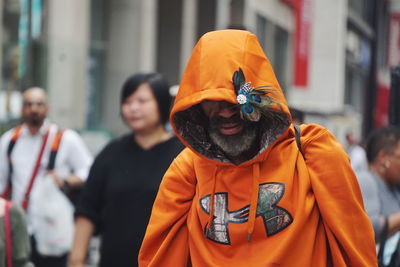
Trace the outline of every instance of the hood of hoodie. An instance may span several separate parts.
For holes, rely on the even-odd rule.
[[[172,126],[179,139],[196,154],[219,163],[231,163],[221,149],[211,141],[208,132],[208,119],[198,104],[205,100],[226,101],[238,105],[237,97],[232,79],[234,73],[240,69],[244,72],[245,82],[251,82],[251,87],[268,86],[272,88],[270,95],[275,104],[267,105],[259,121],[260,141],[259,151],[254,157],[245,162],[257,161],[272,143],[281,137],[291,123],[291,117],[283,94],[269,61],[265,55],[255,35],[249,32],[240,30],[223,30],[208,33],[202,36],[194,48],[190,59],[183,75],[170,117]]]

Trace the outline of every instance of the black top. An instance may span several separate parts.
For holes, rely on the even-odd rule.
[[[134,140],[131,134],[115,140],[108,144],[96,158],[91,168],[89,176],[76,209],[76,215],[86,217],[94,223],[97,231],[101,234],[102,238],[100,266],[108,267],[137,266],[137,257],[151,212],[152,206],[156,196],[160,182],[165,172],[173,160],[184,147],[176,137],[174,137],[147,150],[142,149]]]

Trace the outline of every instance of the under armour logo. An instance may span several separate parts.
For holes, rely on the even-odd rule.
[[[283,196],[285,188],[285,185],[281,183],[267,183],[259,185],[258,204],[257,203],[256,217],[262,217],[266,231],[268,236],[275,234],[282,230],[292,223],[293,219],[289,212],[277,205]],[[209,231],[205,232],[207,238],[218,243],[229,245],[230,244],[229,229],[229,223],[233,223],[240,224],[248,221],[249,211],[249,205],[234,211],[228,211],[228,193],[224,192],[222,193],[216,193],[214,196],[214,210],[213,223]],[[203,210],[209,215],[209,211],[211,195],[207,195],[200,199],[200,203]]]

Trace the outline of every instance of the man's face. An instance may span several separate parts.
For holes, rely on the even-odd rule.
[[[240,114],[239,110],[235,105],[228,102],[222,101],[211,101],[207,100],[200,103],[203,110],[206,115],[210,120],[210,126],[216,130],[222,135],[227,135],[225,136],[233,135],[237,134],[243,131],[244,125],[244,121],[240,118]]]
[[[209,119],[209,124],[208,129],[211,140],[223,150],[228,156],[235,157],[239,156],[243,153],[249,151],[253,146],[254,142],[257,138],[257,123],[245,121],[240,117],[240,111],[238,106],[224,101],[211,101],[207,100],[200,103],[205,114]]]
[[[46,101],[46,96],[43,90],[39,89],[29,89],[23,94],[23,99],[22,116],[25,123],[31,126],[36,127],[40,127],[43,123],[47,115],[48,111],[48,107]]]

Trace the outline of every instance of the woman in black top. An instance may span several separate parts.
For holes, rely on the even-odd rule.
[[[76,226],[74,242],[70,257],[70,266],[79,267],[84,266],[85,260],[90,239],[95,232],[99,232],[102,238],[100,256],[100,266],[114,267],[125,266],[137,266],[137,257],[150,215],[152,207],[162,176],[172,161],[184,147],[171,132],[166,131],[165,124],[168,119],[171,98],[168,91],[169,86],[160,74],[138,74],[129,78],[123,86],[121,96],[121,114],[125,123],[131,128],[132,132],[109,143],[96,158],[92,167],[79,203],[76,210]]]

